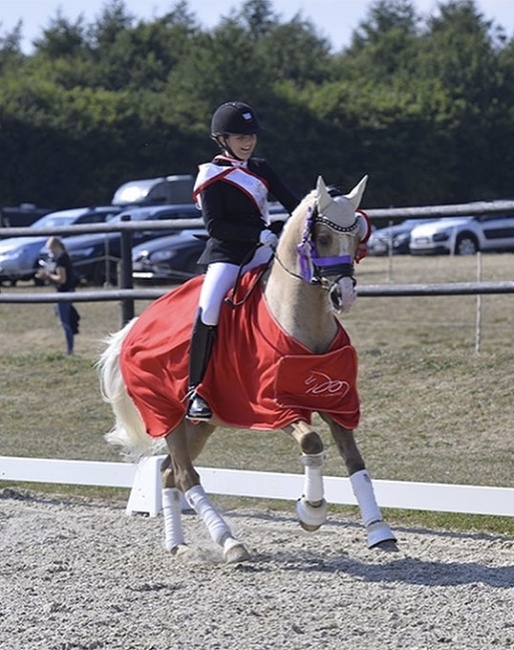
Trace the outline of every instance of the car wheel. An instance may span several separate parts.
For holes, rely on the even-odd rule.
[[[455,250],[455,254],[460,255],[475,255],[479,249],[477,240],[474,235],[468,233],[464,233],[459,235],[456,242]]]

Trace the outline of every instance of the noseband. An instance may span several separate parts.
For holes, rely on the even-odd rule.
[[[300,275],[301,279],[312,284],[320,284],[328,290],[335,284],[345,277],[350,277],[355,285],[353,257],[348,255],[321,257],[317,254],[314,238],[314,227],[316,223],[323,224],[337,232],[355,235],[359,225],[360,212],[356,214],[354,222],[350,226],[344,227],[334,222],[324,215],[319,213],[317,206],[310,207],[301,241],[296,248],[299,259]],[[328,278],[337,278],[329,283]]]

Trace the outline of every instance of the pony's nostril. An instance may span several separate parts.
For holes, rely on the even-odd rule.
[[[330,300],[334,310],[339,312],[342,307],[342,296],[341,291],[338,285],[336,285],[330,290],[329,294]]]

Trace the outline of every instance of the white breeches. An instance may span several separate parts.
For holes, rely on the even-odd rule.
[[[201,310],[201,319],[204,324],[210,326],[214,326],[218,325],[221,306],[226,295],[229,290],[234,287],[239,271],[239,265],[226,262],[214,262],[208,265],[206,275],[201,290],[199,302],[199,307]],[[242,274],[260,265],[268,262],[273,252],[271,248],[267,246],[260,246],[256,251],[253,257],[242,269]]]

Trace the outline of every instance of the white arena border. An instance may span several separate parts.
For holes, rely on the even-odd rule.
[[[127,514],[142,512],[156,517],[162,509],[159,468],[165,456],[154,456],[144,459],[138,464],[125,463],[14,457],[10,456],[0,456],[0,481],[76,485],[127,488],[131,490],[126,510]],[[383,508],[388,508],[503,516],[514,516],[514,488],[380,480],[374,480],[373,484],[378,503]],[[302,494],[304,477],[300,474],[294,474],[198,467],[206,493],[267,499],[296,500]],[[325,497],[329,504],[357,505],[348,478],[324,476]]]

